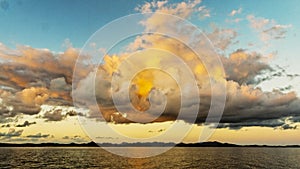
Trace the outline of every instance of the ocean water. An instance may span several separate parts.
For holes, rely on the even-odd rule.
[[[7,147],[3,148],[0,148],[0,168],[83,168],[165,168],[217,168],[300,168],[300,148],[231,148],[227,147],[221,148],[206,147],[208,148],[177,147],[157,156],[146,158],[127,158],[118,156],[110,153],[100,148],[85,148],[71,147],[65,148],[59,147],[31,148],[33,147],[17,148],[12,148]],[[152,148],[120,148],[120,151],[135,151],[141,153]]]

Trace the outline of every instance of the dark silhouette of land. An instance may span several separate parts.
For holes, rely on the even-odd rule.
[[[0,147],[98,147],[98,145],[97,144],[93,142],[88,142],[90,143],[84,143],[80,144],[74,143],[65,144],[59,143],[41,143],[37,144],[33,143],[15,144],[11,143],[0,143]]]
[[[178,143],[180,144],[173,143],[153,142],[139,143],[141,142],[133,143],[122,143],[118,144],[112,143],[100,143],[98,144],[94,142],[84,143],[80,144],[76,143],[65,144],[57,143],[44,143],[36,144],[32,143],[20,144],[4,143],[0,143],[0,147],[100,147],[98,146],[105,147],[174,147],[172,146],[179,147],[262,147],[283,148],[300,148],[300,145],[248,145],[240,145],[228,143],[223,143],[215,141],[213,142],[192,143]]]
[[[266,147],[283,148],[289,148],[296,147],[300,148],[300,145],[240,145],[228,143],[223,143],[215,141],[214,142],[210,142],[194,143],[182,143],[176,144],[176,147]]]

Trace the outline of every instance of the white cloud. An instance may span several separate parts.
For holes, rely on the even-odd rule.
[[[255,31],[259,33],[259,38],[260,38],[262,42],[267,43],[271,40],[274,39],[281,39],[285,38],[288,27],[289,28],[293,26],[291,24],[285,25],[278,24],[275,20],[271,19],[267,19],[262,17],[256,17],[253,15],[248,15],[247,18],[250,24],[250,27],[254,29]]]
[[[231,11],[229,15],[230,16],[234,16],[241,13],[242,12],[242,8],[237,8],[239,9],[233,10]]]

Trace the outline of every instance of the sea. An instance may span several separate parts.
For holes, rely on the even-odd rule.
[[[92,168],[108,169],[113,168],[117,169],[122,168],[126,169],[129,168],[146,168],[168,168],[172,169],[187,168],[207,169],[218,168],[239,168],[243,169],[264,168],[270,168],[274,169],[279,168],[285,169],[290,168],[300,168],[300,148],[270,148],[238,147],[176,147],[162,154],[156,156],[145,158],[129,158],[116,155],[109,152],[101,148],[95,147],[0,147],[0,169],[11,168],[20,168],[24,169],[29,168],[81,168],[85,169]],[[142,147],[125,147],[123,148],[117,148],[121,151],[132,151],[142,153],[152,148]]]

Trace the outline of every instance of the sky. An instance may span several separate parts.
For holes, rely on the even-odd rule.
[[[30,142],[86,142],[90,141],[119,143],[123,142],[152,141],[175,142],[198,142],[204,132],[214,132],[207,140],[245,144],[300,144],[300,87],[300,69],[298,65],[300,22],[298,18],[300,9],[298,0],[237,1],[206,0],[200,1],[93,1],[85,2],[77,0],[72,1],[62,0],[43,1],[33,0],[0,0],[0,128],[0,142],[15,142],[19,143]],[[155,34],[145,34],[128,38],[117,44],[111,49],[107,48],[121,33],[138,30],[160,32],[177,37],[181,42],[166,36]],[[154,12],[145,18],[135,18],[136,25],[127,25],[129,21],[111,28],[111,22],[128,15],[148,12]],[[216,94],[216,109],[222,110],[222,117],[212,114],[210,121],[206,121],[214,96],[212,92]],[[107,33],[101,32],[101,28],[107,28]],[[180,18],[175,18],[163,14],[170,14]],[[148,70],[139,69],[153,67]],[[189,21],[184,23],[181,19]]]

